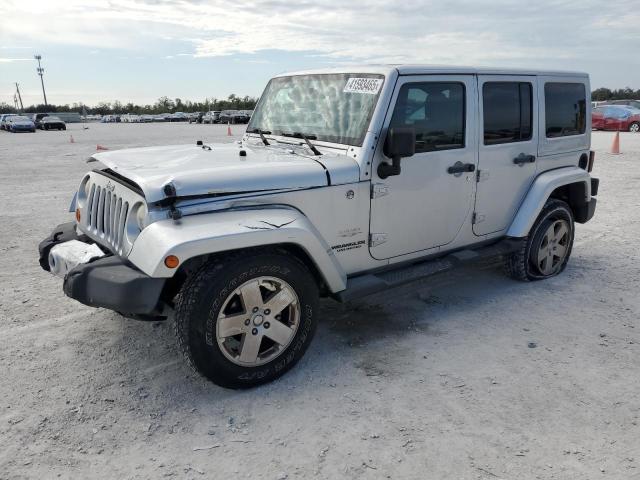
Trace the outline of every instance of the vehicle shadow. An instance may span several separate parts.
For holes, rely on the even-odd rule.
[[[123,318],[114,313],[103,311],[95,317],[110,317],[103,320],[107,325],[97,329],[86,329],[84,337],[77,340],[85,345],[75,359],[84,371],[94,371],[91,377],[103,380],[94,388],[104,391],[125,389],[134,400],[152,397],[162,404],[162,409],[174,409],[182,405],[210,409],[212,400],[248,395],[267,394],[275,389],[292,388],[314,381],[326,383],[346,364],[357,366],[374,346],[381,342],[398,341],[415,334],[437,337],[444,335],[451,328],[481,330],[488,317],[478,317],[474,312],[479,305],[509,296],[525,295],[532,284],[518,283],[503,275],[500,262],[485,261],[380,293],[346,304],[340,304],[330,300],[321,300],[318,331],[308,351],[298,365],[289,373],[275,382],[247,391],[226,390],[218,387],[191,370],[176,345],[172,319],[161,322],[143,322]]]

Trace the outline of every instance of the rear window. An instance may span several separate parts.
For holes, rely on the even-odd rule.
[[[526,141],[532,139],[532,84],[524,82],[486,82],[483,87],[484,144],[489,145]]]
[[[545,100],[546,138],[554,138],[584,134],[586,129],[586,93],[584,85],[580,83],[547,83],[545,86]]]

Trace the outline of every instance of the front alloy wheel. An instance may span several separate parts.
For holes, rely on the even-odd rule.
[[[318,306],[318,287],[312,274],[304,263],[295,256],[283,250],[241,252],[210,261],[188,276],[176,298],[175,325],[178,343],[190,364],[200,373],[221,386],[231,388],[250,388],[280,377],[300,360],[310,343],[316,328],[316,313]]]
[[[274,360],[288,347],[294,337],[300,322],[299,301],[293,288],[285,281],[272,277],[259,277],[246,282],[228,296],[218,314],[216,333],[218,345],[225,357],[235,364],[243,366],[259,366]]]

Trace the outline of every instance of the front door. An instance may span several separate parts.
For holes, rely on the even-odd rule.
[[[509,77],[507,81],[503,76],[478,76],[478,85],[480,113],[479,167],[473,230],[477,236],[507,230],[535,176],[538,147],[538,131],[537,84],[535,76]]]
[[[385,135],[390,127],[413,127],[416,133],[415,155],[401,159],[401,174],[380,179],[373,168],[370,230],[371,234],[370,252],[375,259],[385,259],[426,250],[451,243],[456,237],[465,221],[471,214],[477,156],[475,117],[477,113],[476,77],[472,75],[442,76],[423,75],[399,77],[383,129]],[[374,156],[374,167],[383,161],[390,162],[383,152],[383,143],[381,140]]]

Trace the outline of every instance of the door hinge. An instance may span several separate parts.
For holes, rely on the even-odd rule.
[[[483,215],[481,215],[476,212],[474,212],[472,216],[472,224],[474,224],[474,225],[482,222],[485,220],[485,216]]]
[[[483,181],[488,179],[489,175],[489,172],[485,170],[477,170],[476,177],[476,181],[479,182]]]
[[[385,233],[371,233],[369,236],[369,246],[371,247],[375,247],[384,243],[387,241],[387,234]]]
[[[389,189],[388,185],[381,183],[374,183],[371,187],[371,198],[373,199],[388,195],[389,191]]]

